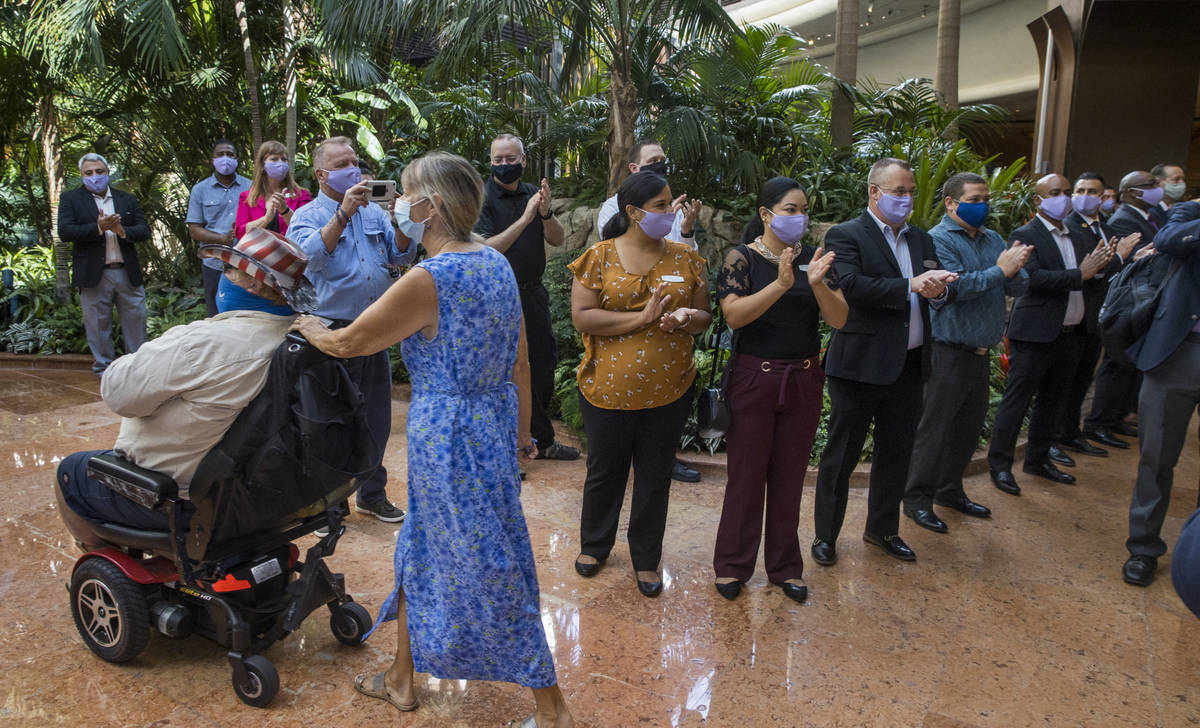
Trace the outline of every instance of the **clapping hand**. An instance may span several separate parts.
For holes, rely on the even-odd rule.
[[[680,308],[668,313],[663,314],[660,319],[660,328],[669,332],[684,328],[691,323],[692,319],[699,311],[694,308]]]
[[[1094,277],[1107,266],[1115,251],[1111,248],[1107,242],[1102,240],[1097,245],[1083,260],[1079,266],[1081,273],[1082,280],[1089,280]]]
[[[1005,249],[997,258],[996,265],[1001,268],[1005,278],[1011,278],[1016,275],[1028,260],[1034,247],[1017,241],[1010,247]]]
[[[642,311],[639,328],[650,325],[656,321],[661,321],[666,308],[670,301],[671,295],[665,293],[667,287],[666,283],[660,283],[652,292],[650,298]]]
[[[1134,247],[1141,241],[1141,232],[1136,232],[1119,239],[1114,235],[1109,242],[1110,247],[1115,248],[1116,254],[1123,260],[1127,260],[1132,252]]]
[[[941,269],[927,271],[911,279],[910,290],[928,299],[938,298],[944,293],[947,285],[958,278],[957,274]]]
[[[702,201],[698,200],[693,200],[689,201],[684,193],[671,202],[671,209],[676,212],[683,211],[683,220],[681,226],[681,233],[686,236],[690,236],[694,231],[695,225],[703,205]]]
[[[542,178],[539,194],[539,213],[542,218],[546,218],[550,215],[550,211],[551,194],[549,185],[546,178]]]
[[[824,247],[819,247],[814,254],[808,265],[807,275],[810,286],[814,288],[827,285],[825,279],[827,273],[831,270],[837,254],[833,251],[825,251]]]

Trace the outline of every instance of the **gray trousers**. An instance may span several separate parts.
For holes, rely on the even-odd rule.
[[[954,499],[965,496],[962,483],[962,476],[976,448],[981,430],[986,418],[989,399],[989,354],[980,355],[934,341],[932,353],[931,375],[924,385],[922,418],[918,424],[904,498],[905,506],[910,509],[930,509],[935,497]]]
[[[1192,413],[1200,402],[1200,333],[1191,333],[1175,352],[1157,367],[1145,373],[1139,401],[1138,418],[1140,455],[1135,485],[1130,508],[1130,533],[1126,546],[1130,554],[1157,557],[1162,555],[1168,550],[1160,534],[1168,509],[1173,479],[1173,471],[1183,447]]]
[[[96,374],[101,374],[116,356],[112,336],[112,311],[115,303],[120,321],[127,354],[134,352],[147,340],[147,317],[144,287],[131,285],[125,270],[121,268],[105,268],[98,286],[80,289],[81,306],[87,341],[94,360],[92,368]]]

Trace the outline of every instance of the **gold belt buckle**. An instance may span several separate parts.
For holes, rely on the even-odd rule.
[[[810,368],[812,364],[812,360],[810,359],[805,359],[802,368],[806,370]]]
[[[765,372],[769,372],[772,370],[770,361],[763,361],[760,365],[761,371]]]

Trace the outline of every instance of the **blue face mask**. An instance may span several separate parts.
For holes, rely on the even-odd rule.
[[[248,291],[229,280],[226,276],[222,275],[219,284],[216,300],[219,313],[238,310],[259,311],[282,316],[289,316],[294,314],[293,310],[288,306],[275,303]]]
[[[989,202],[959,202],[954,214],[960,219],[972,228],[980,228],[987,217],[989,213]]]
[[[406,200],[397,200],[394,215],[401,233],[408,237],[413,244],[420,245],[426,225],[432,216],[432,210],[429,217],[420,222],[412,220],[411,211],[412,203]],[[422,198],[418,203],[427,198]]]

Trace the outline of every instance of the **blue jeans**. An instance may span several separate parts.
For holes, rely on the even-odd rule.
[[[60,488],[67,505],[79,515],[90,520],[121,525],[144,530],[165,531],[169,530],[169,520],[166,514],[146,508],[114,492],[103,484],[88,476],[87,464],[91,457],[114,451],[96,450],[75,453],[66,457],[60,464],[57,473]]]

